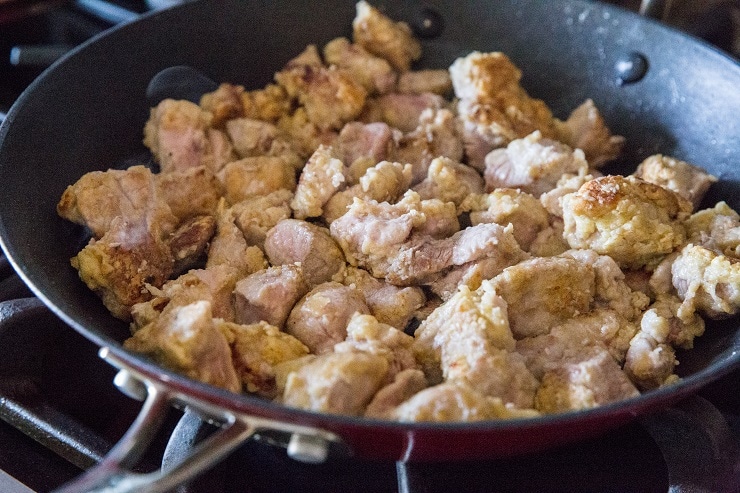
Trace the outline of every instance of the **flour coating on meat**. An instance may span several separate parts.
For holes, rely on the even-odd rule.
[[[626,141],[612,134],[593,100],[587,99],[563,121],[523,88],[523,73],[505,53],[475,51],[451,61],[448,69],[422,67],[422,45],[408,26],[360,0],[350,37],[334,38],[322,46],[310,45],[282,64],[271,82],[260,88],[224,82],[197,103],[165,99],[153,108],[143,128],[143,141],[152,158],[125,170],[92,171],[65,189],[56,208],[59,215],[84,229],[90,240],[70,261],[82,281],[95,292],[113,316],[130,323],[131,336],[123,345],[185,376],[235,392],[242,392],[304,410],[387,420],[446,422],[514,419],[593,408],[678,382],[682,355],[709,328],[704,320],[737,316],[740,306],[740,215],[724,202],[699,210],[717,178],[678,158],[660,154],[646,157],[631,176],[605,175],[602,166],[618,158]]]

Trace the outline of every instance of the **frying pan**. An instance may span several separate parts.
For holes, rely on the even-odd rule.
[[[289,408],[246,395],[237,395],[185,378],[121,347],[129,332],[125,324],[111,317],[68,263],[87,240],[84,230],[58,218],[54,208],[65,187],[85,173],[147,159],[141,133],[149,111],[145,88],[154,75],[168,67],[184,65],[196,68],[214,80],[234,82],[255,89],[271,81],[273,73],[311,42],[320,46],[337,36],[350,36],[355,2],[202,0],[151,14],[102,34],[65,56],[33,83],[10,110],[0,130],[0,182],[4,185],[0,211],[0,239],[8,259],[37,296],[69,325],[102,347],[100,355],[121,370],[115,383],[128,394],[145,400],[140,417],[100,466],[80,479],[86,489],[110,487],[109,491],[164,491],[214,463],[251,435],[284,442],[295,458],[317,462],[336,449],[364,457],[412,461],[493,457],[530,452],[599,434],[644,414],[665,408],[740,366],[740,323],[735,319],[711,323],[692,351],[679,354],[681,382],[634,398],[595,409],[514,421],[440,424],[404,424],[314,413]],[[592,2],[570,0],[430,1],[423,2],[375,1],[391,18],[408,21],[422,38],[424,54],[419,66],[446,69],[454,59],[475,50],[505,52],[524,71],[523,86],[533,96],[545,100],[560,119],[587,98],[593,99],[613,131],[627,138],[626,153],[606,171],[629,174],[644,157],[660,152],[700,165],[721,179],[712,188],[704,205],[723,200],[740,210],[740,67],[738,63],[698,40],[621,9]],[[179,466],[165,473],[142,475],[127,472],[156,430],[162,411],[172,404],[189,407],[223,426]]]

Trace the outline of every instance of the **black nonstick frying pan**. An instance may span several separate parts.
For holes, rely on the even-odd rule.
[[[586,411],[512,421],[465,424],[404,424],[319,414],[289,408],[249,396],[229,393],[175,374],[121,347],[129,328],[109,315],[96,296],[85,287],[68,263],[86,241],[85,232],[57,216],[55,206],[66,186],[88,171],[108,169],[145,155],[141,133],[150,109],[145,90],[153,76],[169,66],[192,66],[216,81],[229,81],[254,89],[271,81],[273,73],[310,43],[321,45],[340,35],[349,36],[355,9],[354,2],[202,0],[145,16],[97,37],[63,58],[36,80],[12,107],[0,129],[0,183],[4,184],[0,206],[0,239],[8,259],[34,292],[65,322],[97,344],[108,361],[123,369],[116,381],[120,388],[146,401],[139,419],[100,467],[81,480],[89,489],[112,484],[110,491],[164,491],[210,465],[251,435],[273,433],[289,444],[289,453],[305,460],[318,460],[334,446],[365,457],[411,461],[493,457],[533,451],[594,435],[639,416],[668,406],[740,366],[740,325],[737,318],[711,323],[692,351],[679,354],[681,382],[629,400]],[[524,71],[523,86],[532,96],[544,99],[561,119],[588,97],[593,99],[613,131],[627,138],[626,153],[606,171],[630,173],[645,156],[660,152],[700,165],[720,179],[707,196],[706,204],[724,200],[740,211],[740,67],[736,61],[695,39],[625,10],[593,2],[569,0],[539,0],[403,1],[375,1],[391,18],[408,21],[423,41],[424,55],[418,66],[442,69],[472,50],[505,52]],[[166,476],[127,473],[154,430],[164,408],[172,403],[189,406],[223,425],[223,429]]]

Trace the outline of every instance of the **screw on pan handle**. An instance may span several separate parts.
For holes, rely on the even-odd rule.
[[[298,460],[315,462],[325,458],[330,443],[340,443],[340,439],[334,434],[320,429],[241,414],[176,390],[165,382],[144,374],[105,346],[99,351],[100,356],[119,370],[113,382],[121,391],[133,398],[144,401],[141,411],[127,432],[99,463],[74,480],[52,493],[165,493],[193,479],[218,463],[253,435],[270,429],[295,437],[291,456]],[[170,406],[175,404],[192,410],[209,421],[218,425],[219,429],[200,442],[166,468],[150,473],[136,473],[131,471],[159,431]]]

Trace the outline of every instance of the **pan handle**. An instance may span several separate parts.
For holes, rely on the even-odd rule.
[[[325,430],[262,418],[235,412],[187,394],[175,390],[162,381],[147,377],[115,354],[107,347],[100,349],[100,356],[119,370],[114,382],[121,391],[131,397],[144,401],[141,411],[127,432],[99,463],[71,482],[52,492],[54,493],[165,493],[193,479],[222,460],[244,442],[256,434],[273,431],[286,434],[291,437],[288,447],[288,454],[295,459],[310,462],[321,462],[327,458],[330,443],[341,443],[339,436]],[[131,470],[157,435],[170,406],[185,407],[201,416],[207,421],[217,425],[219,429],[202,441],[178,461],[164,469],[148,473],[136,473]]]

